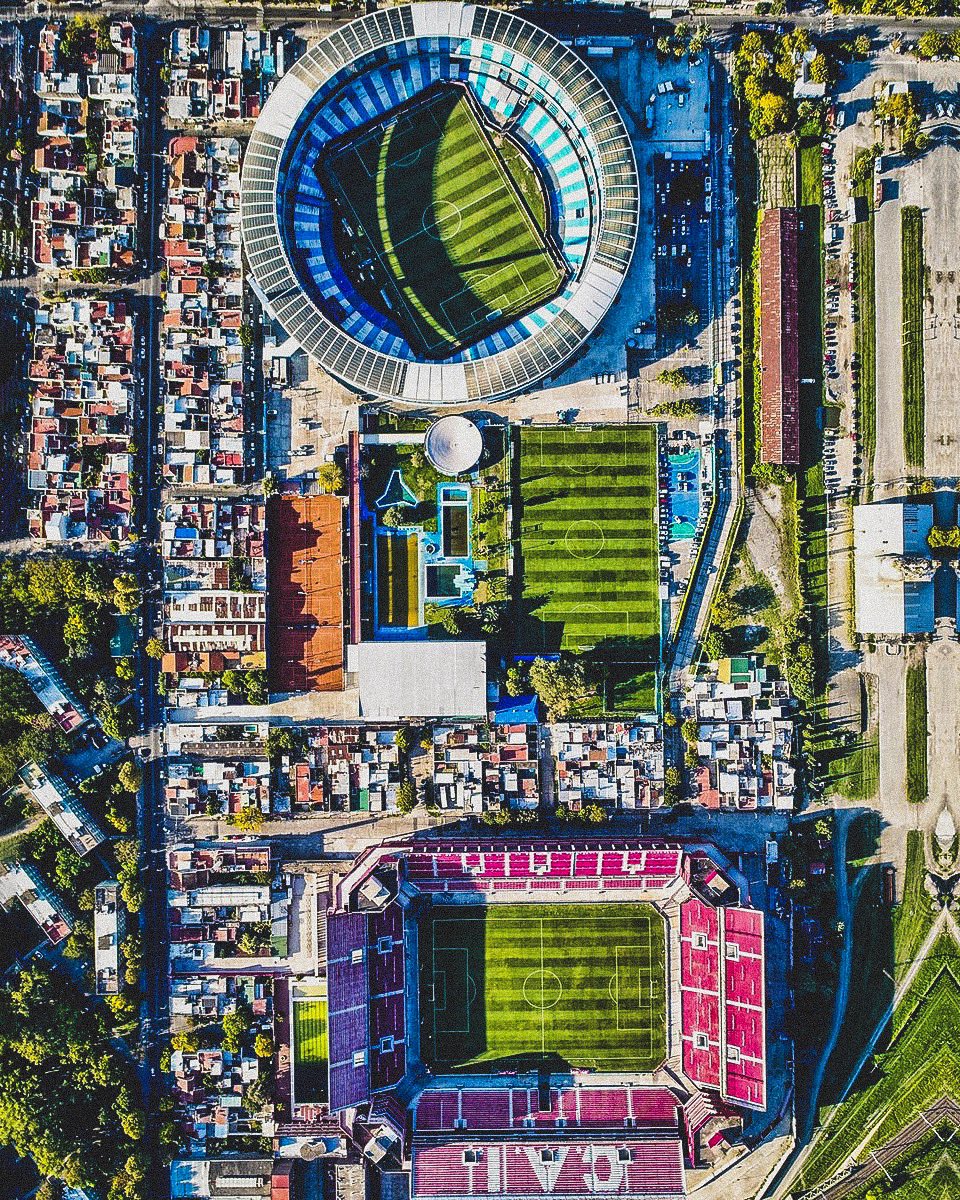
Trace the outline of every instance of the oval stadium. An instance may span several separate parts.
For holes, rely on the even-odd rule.
[[[428,405],[473,403],[523,390],[558,372],[596,327],[617,295],[633,254],[638,222],[638,181],[631,142],[614,104],[589,67],[556,39],[517,16],[473,5],[428,2],[371,13],[323,39],[287,72],[263,109],[245,156],[241,192],[242,233],[252,281],[268,311],[329,373],[359,393]]]

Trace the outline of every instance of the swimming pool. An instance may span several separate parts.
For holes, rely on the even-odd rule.
[[[700,449],[694,449],[678,454],[668,455],[668,500],[670,519],[669,541],[689,540],[695,536],[700,514],[701,497],[700,478]]]

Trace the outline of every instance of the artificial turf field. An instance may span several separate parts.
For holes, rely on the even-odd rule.
[[[650,904],[520,904],[428,914],[420,925],[421,1049],[425,1059],[447,1069],[470,1066],[496,1069],[503,1064],[558,1062],[597,1069],[654,1070],[666,1055],[665,925],[661,915]]]
[[[378,265],[377,283],[389,300],[390,312],[415,348],[427,357],[444,357],[545,302],[561,289],[566,269],[550,246],[463,86],[448,83],[434,86],[372,125],[332,144],[320,163],[320,177],[366,242],[365,249]]]
[[[419,623],[419,563],[418,540],[414,534],[402,532],[378,533],[377,547],[378,625],[386,627],[409,628]]]
[[[604,707],[611,712],[652,707],[655,674],[660,654],[661,606],[658,594],[659,550],[658,523],[658,445],[656,429],[645,425],[636,426],[519,428],[516,458],[520,499],[520,541],[522,565],[521,624],[517,650],[529,652],[585,651],[600,647],[611,671]]]
[[[295,999],[293,1005],[293,1039],[294,1085],[297,1101],[303,1103],[324,1101],[327,1095],[328,1039],[328,1000],[319,999]]]

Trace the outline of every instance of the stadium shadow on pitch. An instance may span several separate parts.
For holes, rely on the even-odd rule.
[[[447,236],[440,230],[440,204],[458,208],[457,191],[470,181],[459,178],[450,196],[438,195],[439,181],[451,186],[441,155],[445,131],[465,102],[465,89],[442,81],[427,89],[420,101],[420,120],[395,125],[386,141],[379,168],[378,192],[357,199],[357,173],[336,163],[344,148],[344,138],[335,140],[316,167],[323,188],[348,208],[367,212],[369,220],[364,222],[378,259],[392,259],[389,272],[382,265],[373,288],[353,279],[373,307],[384,312],[384,291],[394,299],[383,314],[398,324],[416,351],[428,359],[443,359],[459,346],[475,341],[543,302],[535,293],[529,304],[509,295],[481,296],[464,273],[499,270],[497,264],[554,255],[547,241],[516,253],[466,264],[455,260],[447,248]],[[489,155],[498,155],[485,125],[467,103]],[[438,136],[424,142],[427,113]],[[431,211],[436,236],[431,236],[424,222]],[[416,298],[412,304],[405,298],[406,291]],[[525,204],[512,184],[518,204]],[[371,235],[377,224],[381,228],[378,237]],[[459,227],[448,235],[454,239],[460,231]],[[462,198],[467,205],[473,194]]]
[[[456,920],[433,919],[432,926],[433,997],[432,1014],[433,1057],[448,1070],[483,1055],[487,1049],[486,996],[486,909],[482,908],[483,919],[472,920],[468,923]]]

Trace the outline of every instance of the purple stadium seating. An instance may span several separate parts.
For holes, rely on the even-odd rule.
[[[327,917],[329,1076],[330,1108],[335,1111],[360,1103],[367,1098],[368,989],[366,968],[363,959],[366,943],[366,920],[362,915],[346,914],[333,914]],[[353,961],[359,955],[361,961]]]

